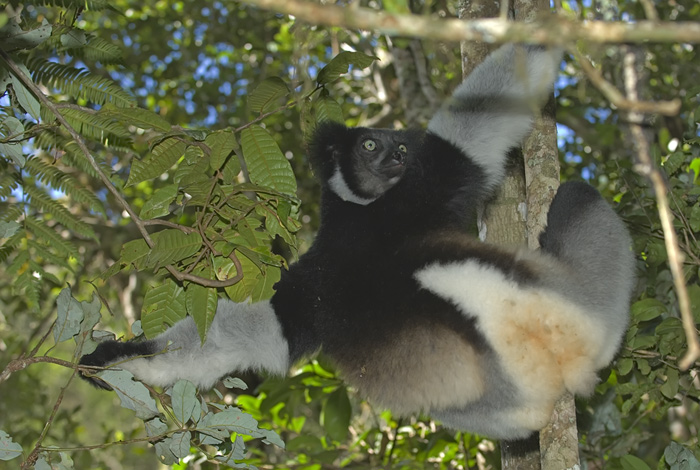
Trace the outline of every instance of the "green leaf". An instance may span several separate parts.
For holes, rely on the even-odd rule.
[[[4,431],[0,430],[0,460],[5,460],[5,461],[13,459],[21,455],[22,453],[22,448],[20,444],[13,442],[11,437]]]
[[[45,215],[48,214],[67,228],[87,237],[94,239],[96,238],[95,234],[91,226],[80,220],[70,211],[63,205],[48,194],[47,190],[36,185],[24,185],[25,194],[35,206],[35,209],[40,209]]]
[[[164,132],[170,132],[172,128],[171,124],[159,115],[150,110],[134,107],[118,107],[112,104],[106,104],[98,114],[115,119],[126,125],[131,125],[143,129],[152,129]]]
[[[374,61],[379,59],[377,57],[358,52],[343,51],[331,60],[319,73],[317,77],[317,83],[320,85],[325,85],[330,83],[337,79],[343,74],[348,73],[350,65],[361,68],[365,68],[371,65]]]
[[[85,59],[91,62],[100,62],[105,65],[114,64],[121,64],[123,61],[123,55],[119,46],[115,43],[94,35],[87,35],[87,43],[83,46],[75,48],[70,48],[71,54],[77,57]]]
[[[162,440],[155,442],[154,446],[160,462],[165,465],[170,465],[177,464],[180,459],[174,455],[170,447],[171,438],[167,437]]]
[[[196,393],[196,387],[190,382],[186,380],[178,380],[172,388],[171,397],[172,397],[171,406],[176,417],[182,425],[183,424],[187,423],[192,417],[195,411],[200,408],[198,399]]]
[[[259,277],[259,279],[251,293],[251,302],[257,302],[263,300],[269,299],[275,294],[274,285],[281,279],[281,270],[278,268],[267,266],[263,275]]]
[[[692,230],[696,232],[700,231],[700,203],[696,203],[690,210],[689,218],[689,222]]]
[[[665,305],[657,299],[647,298],[634,303],[631,308],[632,318],[638,322],[651,320],[665,313],[666,309]]]
[[[632,455],[625,455],[620,459],[620,463],[623,469],[624,470],[651,470],[647,464],[644,461],[637,457]]]
[[[35,119],[38,121],[40,118],[40,105],[37,99],[28,88],[26,88],[22,81],[14,75],[12,74],[12,80],[13,94],[19,103],[20,106]],[[30,73],[24,64],[17,64],[26,77],[30,78]]]
[[[122,407],[130,409],[136,412],[137,417],[144,420],[149,419],[159,414],[156,403],[150,395],[147,388],[139,382],[133,380],[133,375],[129,372],[125,370],[105,370],[98,373],[99,378],[109,384],[119,397],[121,401]]]
[[[169,278],[152,287],[147,291],[143,301],[142,316],[142,327],[147,338],[153,338],[186,317],[186,312],[184,289],[178,284]]]
[[[261,126],[252,126],[242,131],[241,141],[244,158],[247,164],[251,182],[270,188],[285,194],[293,195],[296,191],[296,181],[289,161],[285,158],[274,139]]]
[[[54,338],[56,342],[61,342],[70,339],[81,331],[80,324],[84,317],[80,302],[74,299],[69,288],[64,288],[59,294],[57,298],[57,319],[53,329]]]
[[[321,416],[322,424],[326,433],[335,441],[340,442],[344,442],[347,436],[349,426],[351,417],[351,405],[347,394],[347,390],[343,387],[339,387],[337,390],[330,394],[323,407]]]
[[[65,259],[61,265],[65,265],[69,257],[79,259],[79,252],[76,246],[68,240],[64,238],[52,228],[48,227],[45,222],[40,219],[30,217],[25,219],[25,223],[27,228],[34,236],[48,244],[52,249],[60,253]]]
[[[79,48],[85,46],[87,43],[87,36],[85,32],[81,30],[77,29],[70,29],[68,32],[60,35],[60,41],[62,46],[68,49],[73,48]]]
[[[289,93],[289,89],[286,83],[279,77],[270,77],[262,81],[252,92],[248,97],[248,102],[252,112],[261,114],[270,111],[275,108],[279,99],[285,96]]]
[[[152,195],[144,204],[139,214],[141,219],[151,219],[167,215],[170,213],[170,206],[178,195],[178,185],[174,184],[171,184],[158,189]]]
[[[100,75],[94,74],[87,70],[74,68],[63,64],[46,60],[42,58],[35,58],[27,62],[27,67],[31,70],[35,82],[43,84],[51,88],[55,88],[76,99],[84,99],[99,105],[111,103],[119,107],[129,107],[135,105],[135,99],[115,82]]]
[[[669,466],[669,470],[700,470],[700,462],[691,450],[676,442],[671,442],[664,451],[664,459]]]
[[[242,380],[239,378],[230,377],[226,377],[223,381],[223,385],[228,388],[235,388],[243,390],[247,390],[248,388],[247,384]]]
[[[147,434],[149,437],[153,437],[160,436],[166,433],[169,427],[163,422],[161,418],[157,417],[146,421],[144,423]]]
[[[233,302],[245,302],[251,294],[258,281],[257,277],[260,275],[260,271],[254,263],[244,256],[238,256],[243,273],[243,277],[240,281],[233,285],[225,288],[226,293]],[[231,259],[227,258],[217,257],[214,261],[214,265],[217,279],[224,280],[237,276],[236,268]]]
[[[202,343],[206,340],[207,333],[216,313],[218,302],[218,297],[216,289],[210,288],[195,284],[189,284],[186,289],[186,299],[188,312],[193,318],[197,327]]]
[[[214,132],[208,135],[205,140],[205,144],[210,148],[210,158],[209,162],[210,166],[213,170],[219,170],[233,150],[237,148],[238,146],[235,136],[232,131],[228,130]],[[238,158],[232,158],[236,163],[238,163]]]
[[[137,239],[125,243],[122,247],[118,263],[128,265],[132,265],[137,269],[143,269],[146,265],[150,249],[145,240],[141,239]]]
[[[663,167],[667,175],[671,175],[677,171],[685,161],[686,155],[682,152],[673,152],[663,163]]]
[[[3,119],[0,123],[0,137],[7,138],[5,139],[12,137],[16,139],[21,137],[24,132],[24,127],[21,121],[13,117],[9,116]],[[12,142],[10,143],[0,143],[0,154],[10,158],[15,164],[21,167],[25,165],[26,158],[24,156],[22,146],[19,142]]]
[[[135,159],[132,163],[129,176],[126,185],[130,186],[140,182],[158,177],[170,169],[184,154],[188,144],[177,138],[167,138],[158,144],[153,148],[152,153],[142,160]]]
[[[23,49],[33,49],[48,39],[51,35],[53,27],[45,18],[42,25],[34,29],[25,31],[21,29],[19,25],[14,18],[0,29],[0,38],[2,41],[2,49],[7,52]]]
[[[634,364],[634,361],[630,358],[622,358],[617,361],[617,368],[620,375],[626,375],[631,371]]]
[[[688,286],[688,292],[690,304],[691,311],[693,315],[694,319],[696,323],[700,323],[700,285],[696,283]]]
[[[202,239],[199,233],[195,232],[187,234],[178,229],[166,229],[153,235],[154,246],[152,247],[147,260],[149,266],[158,267],[174,263],[195,254],[202,247]]]
[[[666,372],[666,380],[660,389],[662,393],[666,398],[673,399],[678,392],[679,382],[679,377],[678,372],[674,369],[668,368]]]
[[[9,238],[15,234],[20,228],[19,222],[11,221],[6,222],[4,221],[0,221],[0,239],[5,238]]]
[[[188,430],[184,432],[178,432],[174,433],[171,437],[167,439],[169,442],[169,447],[173,454],[174,455],[179,458],[183,458],[189,455],[190,444],[191,434]]]
[[[314,103],[314,107],[316,123],[327,122],[336,122],[344,124],[344,119],[342,109],[338,102],[331,98],[328,92],[324,89],[318,99]]]

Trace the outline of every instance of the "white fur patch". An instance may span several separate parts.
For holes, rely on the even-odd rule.
[[[350,202],[362,205],[367,205],[376,200],[376,198],[370,199],[361,197],[354,193],[345,180],[339,167],[336,167],[336,169],[329,181],[329,185],[332,191],[344,201]]]
[[[597,380],[597,358],[605,337],[605,325],[599,324],[580,307],[554,292],[545,289],[523,288],[508,279],[496,268],[470,260],[461,263],[433,264],[416,273],[416,278],[423,287],[455,303],[464,315],[476,318],[478,328],[496,352],[505,371],[519,390],[526,403],[534,405],[534,409],[557,398],[567,389],[574,393],[589,394]]]
[[[222,377],[232,372],[250,370],[262,370],[276,374],[286,374],[289,366],[288,344],[282,333],[281,327],[269,302],[259,302],[254,304],[230,302],[230,300],[220,299],[214,320],[203,346],[191,316],[186,318],[159,336],[155,340],[163,352],[149,359],[139,358],[123,362],[119,367],[128,370],[137,378],[152,385],[167,386],[174,384],[178,379],[186,379],[203,389],[210,388]]]

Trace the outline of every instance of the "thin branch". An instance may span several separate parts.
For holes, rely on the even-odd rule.
[[[60,406],[65,395],[65,393],[78,370],[74,367],[73,373],[63,388],[62,387],[58,397],[54,405],[51,413],[33,449],[25,461],[20,466],[21,470],[33,468],[36,461],[41,450],[41,445],[48,434],[48,432],[56,417]]]
[[[576,22],[562,16],[540,18],[533,23],[510,22],[500,18],[493,18],[464,21],[457,19],[440,19],[410,14],[393,14],[362,7],[344,7],[333,5],[325,5],[303,0],[244,0],[249,4],[278,13],[290,15],[308,23],[376,31],[392,36],[407,36],[454,42],[467,40],[491,43],[518,42],[536,44],[564,44],[582,40],[592,43],[666,43],[671,42],[700,43],[700,22],[639,21],[634,23],[593,21],[587,22]]]
[[[677,234],[673,226],[673,216],[670,209],[668,197],[668,188],[663,175],[653,161],[650,150],[649,142],[640,123],[644,118],[639,112],[629,112],[629,126],[638,160],[635,166],[636,171],[649,179],[653,186],[657,201],[657,206],[664,236],[664,240],[675,290],[677,294],[682,321],[688,345],[688,349],[685,355],[679,362],[680,370],[687,370],[700,356],[700,343],[691,310],[688,292],[683,271],[684,254],[680,250]],[[636,101],[638,97],[636,87],[639,81],[635,67],[635,59],[633,51],[624,56],[625,90],[629,98]]]
[[[656,113],[669,116],[677,116],[680,110],[681,104],[680,98],[669,101],[659,101],[655,102],[641,101],[634,99],[629,99],[622,94],[616,87],[605,79],[599,70],[594,67],[590,60],[577,51],[573,50],[571,52],[575,55],[584,72],[591,81],[613,105],[621,109],[640,113],[655,114]]]

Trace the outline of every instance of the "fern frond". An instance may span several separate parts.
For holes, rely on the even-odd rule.
[[[56,6],[73,10],[80,9],[84,9],[94,11],[99,11],[107,9],[119,12],[110,1],[106,0],[40,0],[36,3],[47,6]]]
[[[85,237],[95,238],[95,234],[89,225],[79,220],[62,205],[58,202],[54,200],[42,189],[31,183],[24,186],[25,193],[30,202],[31,206],[39,210],[46,216],[50,216],[67,228]]]
[[[10,255],[16,251],[17,247],[25,237],[25,231],[20,230],[5,241],[0,248],[0,262],[4,263],[8,259]]]
[[[123,54],[121,49],[114,43],[93,35],[86,36],[87,42],[83,47],[73,48],[68,49],[73,56],[90,61],[99,62],[106,65],[123,63]]]
[[[17,180],[18,175],[13,171],[8,171],[8,169],[0,169],[0,199],[6,200],[11,194],[14,190],[18,188],[19,184],[18,179]]]
[[[79,170],[84,173],[96,178],[99,177],[94,169],[77,145],[74,140],[68,138],[54,130],[42,130],[35,135],[35,146],[44,150],[50,153],[55,150],[59,150],[66,153],[62,156],[62,161],[68,165]],[[113,171],[110,167],[98,161],[104,172],[109,174]]]
[[[68,174],[38,157],[34,157],[27,160],[25,167],[26,171],[44,184],[65,193],[74,200],[85,205],[91,210],[101,214],[105,214],[105,210],[102,201],[99,200],[92,191],[81,186],[81,183]]]
[[[47,246],[37,241],[29,239],[27,245],[32,254],[32,259],[41,263],[40,266],[44,266],[48,263],[54,266],[58,266],[66,269],[72,272],[74,272],[68,261],[68,257],[62,253],[55,253]]]
[[[18,221],[23,214],[23,210],[21,206],[17,204],[7,204],[7,208],[0,211],[0,221]]]
[[[131,140],[131,135],[126,127],[120,123],[112,119],[107,118],[101,114],[93,113],[79,109],[62,108],[59,111],[72,127],[83,136],[89,139],[100,142],[105,145],[109,142],[114,142],[118,141],[122,142],[122,146],[127,146]],[[54,118],[48,110],[45,115],[42,111],[42,119],[46,121]]]
[[[86,69],[79,69],[41,59],[36,58],[27,62],[27,67],[32,73],[34,80],[49,87],[55,88],[75,98],[80,98],[100,105],[111,103],[118,107],[126,107],[135,105],[135,99],[113,81],[100,76],[94,75]]]
[[[35,236],[37,240],[40,240],[46,243],[55,250],[60,252],[64,257],[62,262],[65,262],[65,257],[71,256],[77,259],[79,255],[78,251],[74,244],[64,238],[53,229],[47,226],[44,221],[31,217],[27,217],[25,220],[26,229]],[[57,264],[62,265],[62,263],[54,263]]]
[[[35,309],[39,307],[40,291],[40,278],[44,272],[36,263],[29,261],[20,274],[16,276],[13,285],[14,292],[22,292],[24,299],[29,306]],[[19,257],[14,261],[16,262]]]

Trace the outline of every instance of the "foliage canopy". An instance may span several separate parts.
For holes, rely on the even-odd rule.
[[[287,381],[250,376],[227,380],[203,399],[186,380],[165,392],[149,389],[121,372],[110,371],[106,378],[115,388],[123,409],[75,378],[74,360],[109,333],[92,330],[99,323],[130,338],[142,334],[152,337],[189,314],[194,317],[203,340],[221,294],[239,302],[269,298],[282,269],[307,247],[317,225],[318,195],[304,152],[304,138],[318,121],[329,119],[373,126],[417,125],[460,78],[457,47],[332,28],[311,27],[237,3],[177,1],[159,2],[48,0],[30,4],[0,3],[0,352],[0,469],[24,459],[26,468],[152,468],[154,457],[142,455],[149,441],[161,462],[183,469],[205,461],[210,466],[298,468],[386,466],[396,468],[497,468],[497,444],[474,435],[451,432],[426,419],[398,420],[360,400],[344,386],[322,356],[301,366]],[[587,82],[578,61],[568,59],[557,96],[563,179],[586,178],[613,202],[633,232],[640,277],[628,338],[617,362],[604,376],[593,399],[579,403],[582,458],[592,466],[615,469],[700,468],[698,363],[685,372],[676,365],[686,346],[652,188],[636,171],[623,112],[610,106],[603,94]],[[633,46],[643,61],[647,99],[683,98],[680,115],[649,120],[655,162],[667,178],[695,321],[700,323],[700,149],[696,44]],[[563,1],[561,13],[592,19],[643,19],[642,2],[586,5]],[[579,44],[579,50],[595,60],[603,76],[620,87],[620,48]],[[700,4],[686,0],[655,5],[659,18],[700,22]],[[454,16],[451,4],[414,2],[410,7],[417,13]],[[390,12],[410,9],[402,1],[370,6]],[[410,107],[426,110],[407,117]]]

